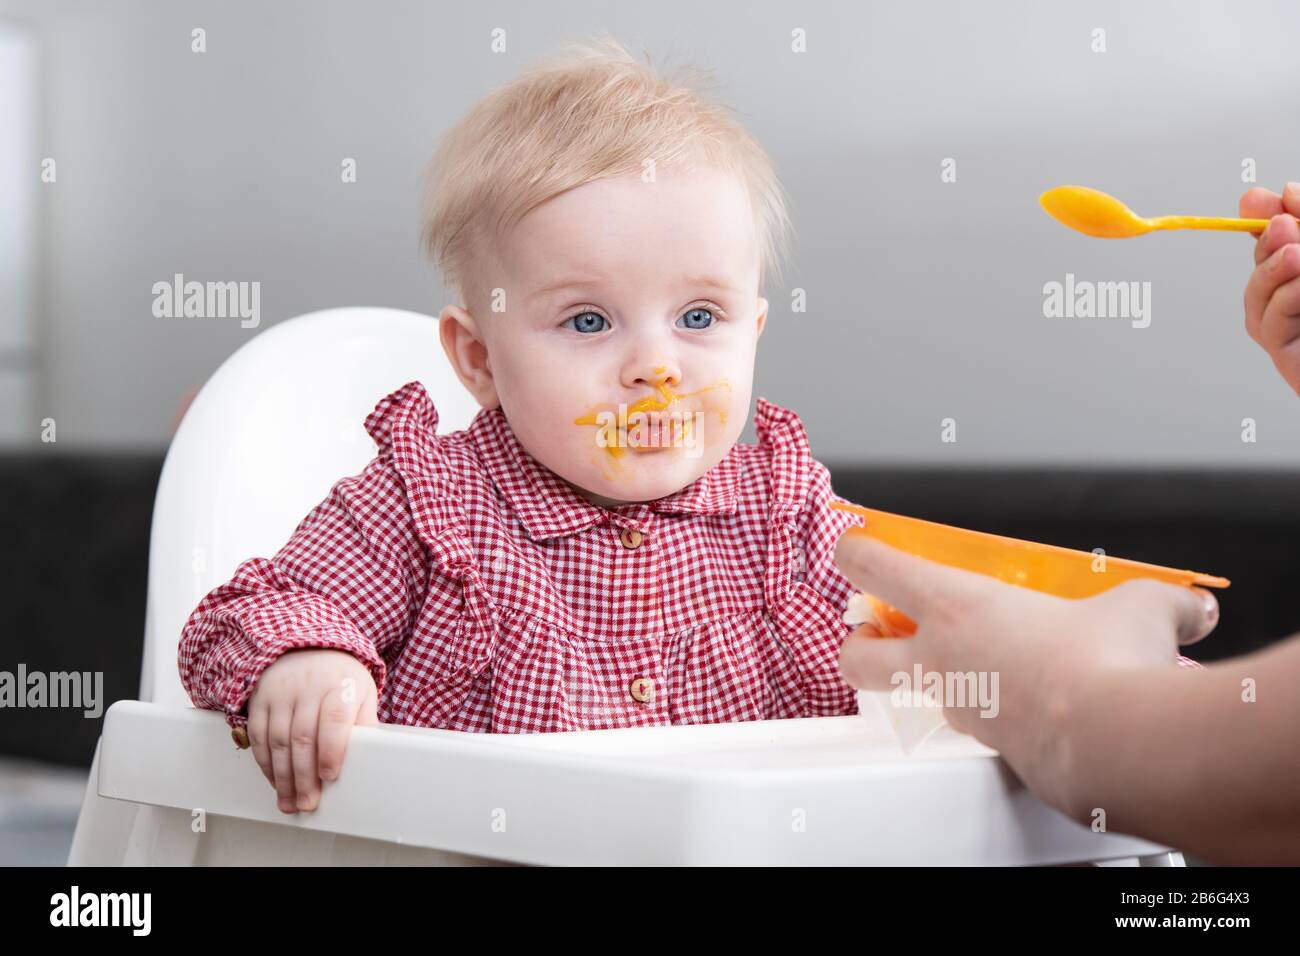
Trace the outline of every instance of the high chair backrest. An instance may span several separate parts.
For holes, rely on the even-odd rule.
[[[279,324],[253,338],[225,361],[195,397],[172,441],[161,473],[152,522],[141,700],[188,705],[177,671],[179,633],[191,612],[210,590],[229,579],[240,562],[252,556],[273,556],[312,507],[324,498],[337,480],[361,472],[377,451],[362,422],[381,398],[411,380],[421,380],[439,412],[439,434],[466,427],[479,407],[455,376],[441,346],[435,317],[387,308],[353,307],[314,312]]]

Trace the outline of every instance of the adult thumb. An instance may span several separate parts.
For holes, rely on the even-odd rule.
[[[1104,594],[1108,604],[1118,605],[1119,612],[1131,617],[1150,621],[1155,628],[1166,622],[1172,623],[1178,645],[1189,645],[1201,640],[1213,631],[1219,620],[1219,605],[1214,595],[1207,590],[1164,583],[1148,579],[1129,580]]]

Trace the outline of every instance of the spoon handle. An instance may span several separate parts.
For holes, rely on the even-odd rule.
[[[1192,229],[1249,232],[1262,232],[1270,221],[1266,219],[1252,219],[1171,215],[1153,218],[1149,221],[1155,229]]]

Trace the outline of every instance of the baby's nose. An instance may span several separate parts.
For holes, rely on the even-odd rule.
[[[634,372],[635,376],[631,384],[635,386],[657,387],[661,385],[676,386],[680,384],[681,378],[680,369],[666,363],[639,369]]]

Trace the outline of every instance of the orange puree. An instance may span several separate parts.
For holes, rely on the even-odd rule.
[[[665,378],[661,377],[653,386],[654,392],[626,406],[626,416],[620,421],[625,428],[628,421],[638,415],[647,416],[667,410],[685,400],[719,388],[730,388],[727,382],[721,382],[690,392],[681,393],[674,391]],[[612,458],[621,458],[627,450],[626,444],[618,440],[619,425],[618,410],[617,406],[609,409],[593,411],[574,420],[574,424],[595,426],[605,431],[604,449]],[[684,417],[680,425],[682,440],[689,437],[694,424],[691,417]],[[660,367],[654,370],[657,376],[662,376],[667,369]],[[721,422],[725,423],[725,409],[718,409]],[[612,423],[607,420],[611,413],[616,417]]]

